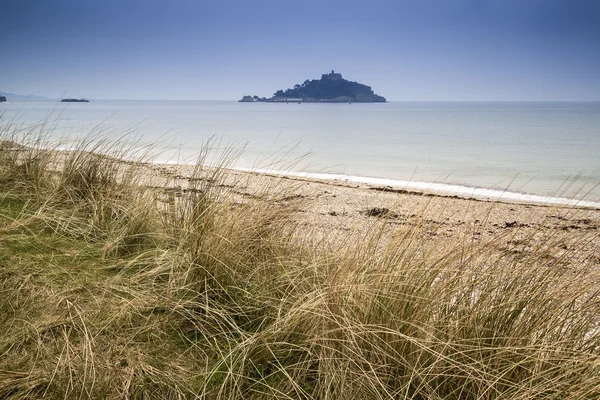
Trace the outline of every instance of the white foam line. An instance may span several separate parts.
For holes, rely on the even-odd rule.
[[[409,190],[424,191],[440,194],[460,195],[459,196],[499,201],[509,201],[540,204],[572,206],[600,209],[600,202],[589,201],[559,197],[548,196],[515,192],[500,190],[440,183],[407,181],[382,178],[365,177],[339,174],[317,173],[288,171],[237,167],[231,169],[246,172],[252,172],[275,175],[296,177],[319,180],[341,181],[366,184],[376,186],[390,186],[393,188]]]

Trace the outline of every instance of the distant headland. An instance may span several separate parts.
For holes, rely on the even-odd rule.
[[[331,73],[323,74],[321,79],[307,80],[302,84],[296,84],[293,89],[279,90],[270,98],[254,96],[245,96],[238,102],[295,102],[318,103],[373,103],[386,102],[385,97],[375,94],[370,86],[365,85],[343,79],[341,74],[332,70]]]
[[[53,99],[45,97],[33,95],[21,95],[13,93],[5,92],[4,93],[1,89],[0,92],[0,98],[5,98],[6,100],[5,101],[41,101],[56,101],[56,99]]]
[[[69,98],[67,99],[62,99],[61,102],[89,102],[89,100],[85,99],[79,99]]]

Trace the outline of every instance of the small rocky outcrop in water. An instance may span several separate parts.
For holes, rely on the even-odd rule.
[[[0,102],[6,102],[7,100],[8,99],[4,96],[0,96]]]
[[[82,99],[78,99],[71,98],[67,99],[62,99],[61,102],[89,102],[89,100],[81,98]]]
[[[319,103],[334,103],[351,102],[363,103],[386,102],[385,98],[374,93],[370,86],[365,85],[343,79],[341,74],[332,70],[331,73],[322,75],[321,79],[311,80],[305,80],[303,84],[296,84],[293,89],[279,90],[270,98],[260,98],[257,96],[244,96],[239,102],[296,102]]]

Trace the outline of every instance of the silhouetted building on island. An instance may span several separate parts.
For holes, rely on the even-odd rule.
[[[343,79],[341,73],[335,73],[333,69],[330,74],[322,74],[322,78],[320,79],[324,80],[327,79],[335,81],[340,81]]]
[[[277,90],[271,98],[262,98],[246,95],[239,102],[290,102],[329,103],[333,102],[337,103],[344,102],[352,103],[354,102],[365,103],[386,102],[385,98],[374,93],[370,86],[343,79],[342,74],[332,70],[330,73],[322,74],[321,79],[310,80],[306,80],[301,84],[296,84],[291,88],[284,90]]]

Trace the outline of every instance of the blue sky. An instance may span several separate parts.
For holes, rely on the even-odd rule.
[[[246,94],[266,96],[334,69],[348,79],[371,85],[375,92],[392,100],[434,101],[439,100],[600,100],[600,1],[592,0],[410,0],[328,1],[301,0],[170,0],[0,0],[0,91],[56,97],[62,96],[107,99],[235,100]]]

